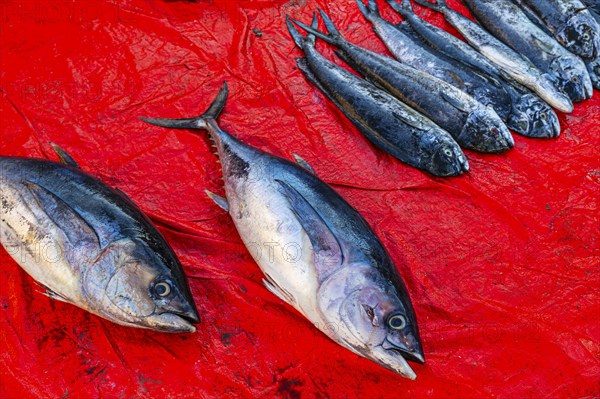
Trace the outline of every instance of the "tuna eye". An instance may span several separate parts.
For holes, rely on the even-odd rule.
[[[159,282],[154,286],[154,290],[157,295],[161,297],[164,297],[170,294],[171,290],[171,288],[169,284],[165,282]]]
[[[590,35],[588,33],[584,33],[582,36],[582,38],[586,41],[590,40]]]
[[[579,77],[577,76],[573,76],[571,79],[572,82],[574,83],[578,83],[579,81]]]
[[[403,315],[398,315],[393,316],[388,319],[388,323],[389,327],[395,330],[399,330],[403,329],[406,325],[407,324],[406,319]]]
[[[449,149],[444,149],[443,151],[446,156],[451,157],[453,154],[451,150]]]
[[[547,114],[545,113],[541,113],[540,116],[541,119],[545,121],[546,119],[547,121]]]

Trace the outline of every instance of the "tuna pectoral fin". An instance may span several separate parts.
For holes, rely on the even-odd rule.
[[[321,217],[305,198],[295,189],[287,183],[280,180],[276,180],[280,187],[282,192],[288,200],[290,208],[302,226],[310,241],[313,247],[314,253],[314,262],[319,281],[323,281],[327,277],[344,262],[344,258],[340,244],[334,234]]]
[[[279,286],[268,274],[265,274],[266,278],[262,280],[266,288],[272,293],[282,300],[292,305],[296,304],[295,298],[284,289]]]
[[[50,143],[55,152],[58,156],[61,162],[62,163],[76,168],[80,168],[80,167],[74,159],[63,149],[59,146],[54,143]]]
[[[441,94],[444,100],[457,109],[462,112],[466,113],[470,113],[469,109],[465,108],[464,104],[458,99],[453,96],[446,93],[442,91]]]
[[[32,194],[36,201],[46,214],[62,231],[73,246],[82,245],[92,245],[96,248],[100,247],[99,239],[94,229],[77,212],[61,199],[57,196],[41,186],[27,180],[24,184]]]
[[[229,212],[229,205],[227,199],[212,192],[208,190],[205,190],[205,192],[210,199],[214,202],[221,208],[227,212]]]
[[[297,154],[296,153],[292,153],[292,155],[294,158],[296,163],[304,169],[310,172],[311,174],[316,175],[316,174],[313,168],[301,157]]]

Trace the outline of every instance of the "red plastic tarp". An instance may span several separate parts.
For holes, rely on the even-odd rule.
[[[407,166],[374,148],[322,94],[308,83],[293,62],[299,55],[284,25],[286,13],[307,22],[317,6],[325,9],[351,42],[388,54],[352,1],[82,1],[5,1],[1,3],[1,155],[55,158],[48,143],[56,142],[70,152],[85,170],[127,193],[154,219],[182,261],[203,321],[196,334],[173,335],[119,326],[40,294],[40,288],[2,249],[0,275],[0,398],[262,397],[297,398],[523,398],[594,397],[600,395],[600,331],[598,233],[600,92],[593,99],[577,105],[572,115],[559,114],[563,133],[557,140],[536,140],[515,136],[516,148],[503,155],[467,154],[472,170],[461,178],[439,179]],[[406,282],[418,316],[427,364],[413,366],[419,378],[411,382],[336,345],[261,285],[262,274],[243,245],[228,215],[205,196],[204,188],[223,193],[219,167],[205,137],[144,125],[137,116],[191,117],[205,108],[224,79],[229,82],[231,95],[220,121],[223,127],[247,143],[286,158],[295,151],[366,217],[390,252]],[[421,16],[453,32],[439,16],[417,9]],[[385,17],[399,21],[386,4],[379,2]],[[336,59],[330,48],[320,43],[325,56]],[[453,0],[452,7],[465,10]]]

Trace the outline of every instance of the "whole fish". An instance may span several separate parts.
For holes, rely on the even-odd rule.
[[[406,21],[396,26],[408,35],[418,35],[426,44],[448,56],[494,78],[498,81],[503,83],[512,101],[512,108],[507,125],[516,132],[528,137],[544,138],[557,137],[560,133],[560,124],[556,114],[549,105],[544,102],[535,94],[519,84],[506,75],[486,58],[466,43],[447,32],[419,18],[414,12],[409,0],[404,0],[400,3],[393,0],[388,0],[388,4],[401,15]]]
[[[392,24],[381,17],[377,6],[374,0],[369,0],[366,7],[362,0],[356,0],[359,8],[367,20],[371,22],[376,33],[397,60],[445,81],[466,92],[483,104],[491,106],[503,120],[508,120],[511,110],[511,101],[510,97],[501,84],[493,79],[479,74],[473,69],[458,63],[440,53],[434,52],[422,43],[403,33]]]
[[[461,147],[483,152],[498,152],[510,149],[514,144],[512,137],[499,117],[491,107],[484,106],[466,93],[439,79],[389,58],[347,42],[342,36],[331,20],[323,11],[319,9],[328,31],[328,35],[310,28],[298,21],[294,21],[307,31],[338,47],[337,54],[358,72],[374,83],[434,121],[438,125],[450,133]]]
[[[544,25],[561,44],[570,51],[584,59],[592,60],[597,58],[600,54],[600,27],[586,6],[580,0],[516,0],[524,9],[532,12],[537,20],[541,21]]]
[[[463,0],[475,18],[495,36],[516,51],[530,59],[540,69],[556,76],[556,85],[561,89],[575,102],[582,101],[592,96],[592,84],[586,67],[582,60],[564,48],[552,37],[530,20],[520,7],[510,0]]]
[[[306,162],[297,157],[299,165],[248,146],[221,129],[215,120],[224,106],[228,87],[224,85],[215,100],[204,114],[196,118],[168,120],[143,118],[146,122],[163,127],[206,130],[215,144],[222,167],[226,198],[207,192],[210,197],[231,216],[241,238],[266,276],[264,283],[268,290],[294,307],[334,341],[350,350],[408,378],[414,379],[416,375],[404,358],[423,364],[424,360],[415,314],[409,296],[395,265],[377,237],[360,214],[330,187],[316,176]]]
[[[288,18],[287,26],[295,42],[305,53],[306,58],[296,59],[297,64],[308,80],[320,89],[353,123],[374,145],[407,164],[427,171],[437,176],[456,176],[468,170],[468,163],[459,146],[447,131],[442,129],[433,122],[386,92],[329,61],[315,50],[315,36],[309,34],[306,39],[299,33]],[[316,28],[316,15],[312,24]]]
[[[463,36],[474,48],[500,68],[513,79],[536,93],[551,106],[563,112],[569,113],[573,111],[573,104],[569,97],[555,86],[555,78],[549,74],[541,71],[528,59],[522,56],[500,41],[479,25],[457,12],[448,7],[445,0],[437,0],[435,4],[425,0],[413,0],[416,3],[442,13],[446,20],[460,32]]]
[[[109,187],[96,178],[82,171],[67,153],[53,145],[64,164],[44,160],[0,156],[0,194],[1,202],[0,241],[12,258],[35,280],[46,288],[46,295],[75,305],[118,324],[167,332],[193,332],[197,329],[191,323],[199,323],[199,317],[180,263],[166,241],[137,206],[122,193]]]

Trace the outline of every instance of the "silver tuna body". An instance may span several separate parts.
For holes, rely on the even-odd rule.
[[[242,240],[266,277],[264,283],[270,291],[295,308],[334,341],[354,352],[372,360],[408,378],[414,379],[416,375],[405,359],[424,362],[414,311],[405,287],[390,257],[364,219],[350,205],[325,183],[316,177],[309,167],[301,160],[303,167],[246,145],[219,128],[214,119],[223,107],[227,94],[226,85],[209,110],[200,117],[176,120],[158,119],[143,119],[158,126],[177,128],[194,128],[207,130],[215,144],[222,165],[226,199],[209,192],[210,197],[230,214]]]

